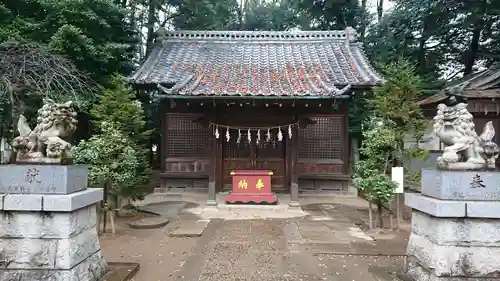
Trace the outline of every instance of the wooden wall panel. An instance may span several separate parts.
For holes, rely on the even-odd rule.
[[[210,169],[210,154],[209,143],[211,135],[211,130],[197,122],[200,115],[196,114],[174,113],[169,113],[166,117],[165,127],[166,136],[165,153],[166,157],[165,162],[165,174],[175,177],[182,177],[185,173],[185,177],[208,176]]]
[[[343,155],[343,146],[345,145],[344,134],[344,120],[342,115],[333,115],[329,116],[325,116],[311,117],[312,120],[318,123],[310,125],[305,128],[299,130],[299,159],[342,159]]]
[[[346,136],[345,119],[345,115],[323,115],[309,117],[316,123],[299,130],[298,153],[298,158],[297,172],[299,176],[304,175],[318,175],[345,174],[347,164],[345,160],[346,150],[348,150],[348,142]]]
[[[210,159],[202,159],[198,158],[194,159],[180,158],[166,158],[166,172],[179,173],[209,173]]]
[[[299,162],[297,166],[297,171],[299,175],[308,174],[341,174],[343,173],[344,165],[342,164],[326,163],[321,163],[317,162],[317,163],[312,162],[308,163],[301,163],[299,159]]]
[[[166,158],[173,157],[210,157],[209,143],[211,130],[197,122],[197,119],[201,116],[194,114],[185,114],[173,113],[171,114],[167,114],[166,131]]]

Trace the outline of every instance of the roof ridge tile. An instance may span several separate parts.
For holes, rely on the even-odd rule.
[[[168,31],[163,28],[159,29],[156,33],[158,39],[171,39],[198,40],[202,39],[207,40],[222,40],[226,41],[241,40],[286,40],[344,40],[350,42],[357,42],[358,35],[353,27],[348,27],[343,30],[311,31],[221,31],[199,30],[186,30]]]

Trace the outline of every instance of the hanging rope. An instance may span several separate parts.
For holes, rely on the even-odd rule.
[[[278,129],[279,130],[283,128],[290,128],[296,126],[297,128],[301,128],[300,127],[298,122],[278,126],[262,127],[247,127],[231,126],[218,124],[211,122],[210,121],[209,126],[209,127],[227,129],[245,131],[243,130],[249,131],[247,130],[253,131],[264,130],[262,131],[274,130]]]
[[[231,141],[230,140],[230,134],[229,130],[237,130],[238,134],[237,143],[241,142],[242,135],[241,132],[243,131],[247,131],[247,137],[249,144],[252,140],[252,131],[256,131],[256,141],[258,144],[261,140],[261,131],[267,131],[266,135],[266,142],[269,142],[271,139],[271,130],[278,130],[277,136],[277,140],[281,142],[283,139],[283,130],[285,127],[289,139],[293,138],[292,137],[292,127],[296,126],[297,128],[301,128],[300,127],[298,122],[278,126],[260,127],[236,127],[225,125],[218,124],[211,122],[209,124],[209,128],[212,128],[214,136],[219,140],[220,134],[219,129],[225,129],[225,137],[227,142]]]

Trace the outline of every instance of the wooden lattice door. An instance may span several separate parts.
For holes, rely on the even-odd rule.
[[[285,187],[286,176],[285,171],[285,141],[280,142],[276,140],[276,136],[268,142],[264,141],[265,135],[261,135],[263,139],[257,145],[256,140],[256,133],[252,131],[252,141],[248,141],[247,131],[241,133],[240,141],[238,142],[238,131],[230,131],[230,142],[224,141],[224,154],[223,173],[224,189],[230,189],[232,180],[229,172],[235,170],[273,170],[272,183],[273,190],[283,190]]]
[[[236,170],[249,170],[253,169],[253,165],[255,158],[254,148],[252,144],[248,142],[247,131],[242,131],[240,138],[238,142],[238,132],[234,130],[230,130],[230,139],[228,142],[225,138],[225,130],[223,136],[223,155],[224,159],[223,164],[223,188],[227,190],[231,189],[232,179],[230,175],[231,171]]]
[[[345,124],[344,116],[340,115],[327,115],[323,116],[311,116],[310,119],[317,122],[300,129],[298,136],[298,158],[297,171],[299,178],[303,177],[299,184],[299,190],[302,192],[310,192],[308,191],[323,192],[339,191],[345,186],[336,184],[331,181],[326,179],[332,176],[346,175],[347,169],[346,157],[347,141],[345,137],[347,128]]]
[[[281,142],[276,139],[276,134],[273,134],[274,137],[268,142],[261,141],[259,144],[255,144],[255,156],[254,169],[271,170],[273,171],[272,182],[272,187],[274,191],[282,190],[286,190],[286,175],[285,171],[286,167],[285,158],[285,153],[286,141],[285,137]]]

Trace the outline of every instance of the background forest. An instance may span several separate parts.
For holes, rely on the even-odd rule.
[[[80,108],[78,140],[85,139],[86,150],[79,150],[77,155],[88,163],[101,164],[105,175],[113,171],[118,174],[125,169],[130,172],[130,165],[147,165],[154,162],[150,147],[159,142],[155,113],[157,101],[146,93],[136,93],[129,90],[123,78],[130,74],[145,57],[153,44],[156,30],[161,26],[168,29],[239,30],[326,30],[343,29],[350,25],[355,28],[370,60],[383,72],[383,66],[403,60],[413,67],[406,67],[422,80],[421,87],[410,100],[433,94],[447,80],[487,67],[500,59],[500,0],[391,0],[391,10],[383,9],[389,0],[377,0],[376,13],[369,13],[368,0],[127,0],[0,0],[0,134],[3,140],[10,140],[15,133],[15,124],[20,113],[25,114],[33,120],[42,98],[48,97],[62,101],[70,99],[75,101]],[[114,148],[129,156],[108,163],[85,152],[91,150],[114,154],[100,141],[105,138],[125,143],[135,142],[138,146]],[[355,139],[361,135],[361,123],[368,113],[364,109],[368,104],[361,98],[352,103],[351,134]],[[116,135],[104,129],[103,122],[113,123],[124,134]],[[120,182],[113,188],[121,193],[128,189]],[[141,167],[136,172],[146,176],[149,168]],[[127,132],[129,127],[142,128],[143,132]],[[120,112],[126,111],[128,118],[120,118]],[[106,184],[114,186],[112,177]],[[131,191],[132,197],[140,196]]]

